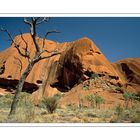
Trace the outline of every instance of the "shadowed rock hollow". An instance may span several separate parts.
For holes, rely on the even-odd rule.
[[[118,83],[119,82],[119,78],[117,74],[114,69],[102,53],[90,39],[86,38],[80,38],[82,39],[73,42],[69,44],[64,52],[61,54],[59,62],[57,69],[57,80],[56,85],[58,85],[60,87],[69,89],[79,82],[84,81],[90,78],[93,73],[97,73],[102,76],[107,75],[115,79],[118,79]]]

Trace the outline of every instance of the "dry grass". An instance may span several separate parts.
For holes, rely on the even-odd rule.
[[[114,123],[121,122],[123,123],[128,122],[136,123],[140,122],[140,108],[139,103],[135,104],[133,107],[126,110],[125,107],[119,114],[119,116],[115,106],[114,110],[113,108],[111,111],[111,109],[83,108],[85,107],[80,108],[74,105],[69,105],[65,108],[57,108],[55,112],[52,114],[48,113],[47,109],[45,107],[41,106],[34,106],[30,100],[28,94],[23,94],[20,101],[16,115],[13,118],[9,119],[7,117],[10,109],[10,105],[13,97],[14,96],[8,95],[4,97],[0,97],[0,122],[3,123],[3,122],[10,123],[58,123],[93,123],[110,122]]]

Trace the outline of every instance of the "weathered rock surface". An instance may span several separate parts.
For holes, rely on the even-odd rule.
[[[71,88],[76,84],[79,82],[83,81],[90,78],[92,75],[92,74],[96,73],[103,76],[106,75],[107,75],[113,79],[117,80],[116,81],[121,83],[117,74],[115,70],[108,61],[102,53],[90,39],[86,38],[82,38],[80,39],[69,44],[69,45],[63,53],[61,54],[58,66],[57,73],[57,78],[58,80],[56,84],[57,84],[61,87],[70,89]]]
[[[36,100],[42,96],[50,96],[55,94],[61,91],[68,91],[76,85],[90,78],[92,74],[97,73],[101,77],[107,77],[111,80],[113,84],[120,85],[122,84],[121,78],[118,76],[120,75],[109,62],[102,53],[96,46],[93,41],[85,37],[75,41],[67,43],[60,43],[48,40],[45,41],[45,49],[50,51],[58,48],[58,50],[63,51],[61,55],[54,56],[46,60],[42,60],[36,64],[27,78],[24,86],[24,90],[27,91],[33,92],[32,97]],[[0,86],[6,88],[8,84],[8,86],[14,89],[20,76],[25,69],[28,63],[28,60],[20,55],[16,49],[13,44],[8,49],[0,53]],[[35,50],[33,42],[30,34],[24,34],[23,37],[28,42],[29,46],[30,56],[33,57]],[[22,51],[25,47],[25,42],[22,40],[20,35],[15,38],[17,44],[18,42]],[[41,47],[43,44],[43,40],[40,38],[38,38],[38,42]],[[49,55],[49,53],[45,52],[44,55]]]
[[[112,65],[115,69],[121,79],[124,83],[126,90],[128,90],[134,92],[140,92],[140,58],[126,58],[128,59],[124,59],[114,63]]]

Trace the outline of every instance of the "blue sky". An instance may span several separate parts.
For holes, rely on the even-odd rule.
[[[38,27],[38,33],[39,37],[44,35],[46,30],[52,30],[56,29],[62,32],[59,34],[53,34],[48,37],[48,39],[60,42],[67,42],[76,40],[83,37],[88,37],[92,40],[94,41],[97,46],[104,54],[110,62],[118,61],[118,60],[126,58],[136,57],[140,57],[140,18],[138,17],[56,17],[58,18],[53,18],[48,22],[43,24]],[[23,18],[14,17],[8,18],[10,17],[4,18],[0,17],[0,26],[2,26],[6,28],[11,32],[13,36],[19,34],[19,28],[23,33],[25,32],[29,32],[29,30],[28,26],[23,23]],[[4,33],[0,32],[0,51],[4,50],[10,46],[10,41],[9,43],[8,38]]]

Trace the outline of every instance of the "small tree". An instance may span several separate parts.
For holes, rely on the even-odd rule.
[[[9,31],[7,29],[1,28],[1,31],[6,32],[12,42],[20,55],[28,60],[28,64],[23,73],[22,73],[17,86],[14,98],[12,103],[11,108],[9,115],[10,116],[15,114],[16,113],[16,109],[20,98],[20,94],[23,88],[24,83],[27,77],[30,73],[34,65],[38,62],[44,59],[47,59],[56,55],[60,54],[61,52],[58,51],[56,47],[56,49],[52,51],[47,51],[49,50],[44,49],[46,44],[45,41],[48,35],[52,33],[59,33],[59,32],[54,30],[52,31],[47,31],[43,38],[43,44],[41,47],[38,43],[37,30],[38,25],[39,25],[45,22],[48,22],[49,18],[44,18],[36,17],[38,18],[32,17],[30,19],[26,18],[24,18],[24,23],[27,24],[30,28],[30,32],[33,43],[35,48],[35,52],[34,56],[31,56],[30,53],[29,48],[29,44],[24,38],[22,32],[21,33],[21,38],[25,45],[25,48],[20,48],[20,43],[17,43],[13,38]],[[42,55],[46,52],[50,55],[46,56]]]
[[[95,95],[94,94],[90,94],[86,96],[87,99],[90,104],[90,106],[94,108],[95,106]]]
[[[79,98],[79,108],[82,109],[83,108],[84,98],[80,93]]]
[[[123,97],[125,101],[125,108],[127,109],[129,105],[130,101],[132,106],[133,100],[134,102],[137,98],[135,94],[134,93],[126,92],[123,94]]]
[[[118,105],[117,106],[115,110],[118,117],[122,114],[123,110],[123,109],[120,104]]]
[[[98,95],[97,93],[95,96],[95,99],[96,107],[99,107],[100,110],[100,106],[103,102],[104,104],[104,98],[103,97]]]

